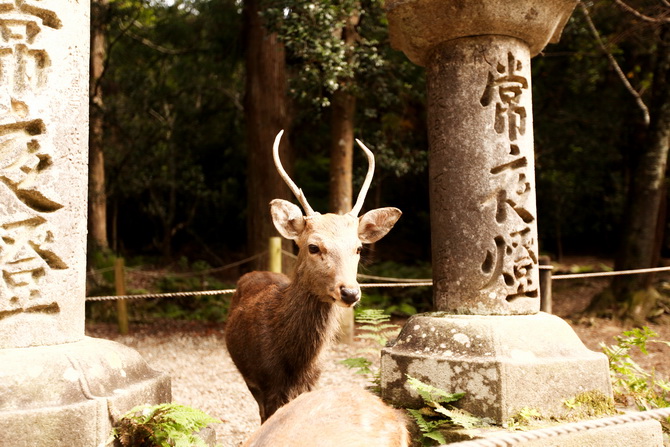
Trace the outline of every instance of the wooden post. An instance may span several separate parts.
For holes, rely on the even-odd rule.
[[[280,237],[269,237],[269,270],[272,272],[282,273],[282,242]]]
[[[540,311],[548,313],[552,313],[552,272],[553,268],[550,258],[547,256],[540,256],[539,261],[540,300]]]
[[[115,258],[115,283],[116,295],[119,296],[126,295],[125,273],[124,262],[124,258]],[[119,333],[123,335],[127,334],[129,330],[127,303],[125,299],[116,299],[117,309],[117,317]]]

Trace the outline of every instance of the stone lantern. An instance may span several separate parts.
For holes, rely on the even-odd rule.
[[[558,416],[566,410],[562,402],[581,393],[595,390],[612,395],[606,356],[588,350],[565,321],[540,311],[536,202],[535,193],[532,101],[530,60],[550,42],[556,42],[577,1],[571,0],[390,0],[386,3],[392,45],[406,54],[413,62],[426,68],[427,84],[431,226],[435,312],[411,317],[395,343],[382,351],[382,397],[394,403],[409,406],[420,405],[420,397],[406,386],[407,375],[426,381],[449,392],[465,392],[457,406],[502,424],[524,407],[539,409],[544,416]]]
[[[3,0],[0,14],[0,295],[0,445],[15,447],[92,447],[106,444],[111,432],[113,418],[140,404],[170,401],[170,379],[164,374],[151,370],[137,352],[118,343],[86,337],[84,333],[86,268],[87,165],[89,62],[89,1]]]

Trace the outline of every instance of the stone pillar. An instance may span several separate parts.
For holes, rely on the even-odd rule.
[[[577,1],[573,0],[388,0],[387,5],[392,45],[427,70],[430,197],[434,287],[434,302],[437,312],[411,317],[394,344],[382,351],[382,397],[397,404],[412,406],[421,404],[418,395],[404,385],[408,374],[451,392],[466,392],[458,406],[502,424],[524,407],[539,409],[547,417],[565,412],[563,401],[585,391],[597,390],[612,395],[606,356],[587,350],[565,321],[540,312],[530,61],[548,42],[557,40]]]
[[[89,26],[89,2],[53,0],[0,0],[0,180],[0,376],[0,446],[101,446],[110,435],[110,411],[123,412],[138,404],[163,402],[170,399],[169,377],[150,369],[136,352],[120,344],[84,337],[86,254]]]

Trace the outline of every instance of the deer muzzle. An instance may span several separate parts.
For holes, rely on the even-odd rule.
[[[341,299],[347,306],[352,306],[360,300],[361,294],[360,288],[350,288],[342,286],[340,289],[340,293]]]

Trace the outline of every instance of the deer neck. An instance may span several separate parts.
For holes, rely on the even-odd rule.
[[[296,355],[308,360],[316,357],[324,346],[334,338],[339,314],[337,306],[331,303],[325,302],[315,295],[306,291],[307,289],[301,285],[299,281],[294,281],[284,289],[284,303],[290,307],[285,314],[281,332],[292,338],[290,345],[296,348]]]

